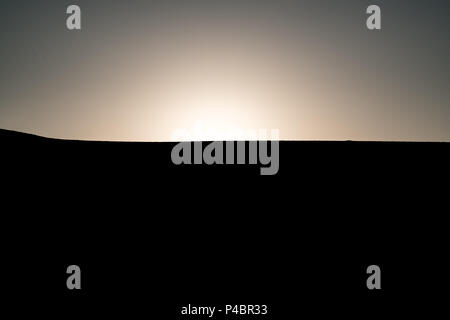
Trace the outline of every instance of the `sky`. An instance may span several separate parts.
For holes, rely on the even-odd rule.
[[[139,141],[208,140],[228,139],[230,133],[248,133],[263,129],[277,129],[281,140],[450,141],[450,1],[446,0],[239,0],[154,0],[92,0],[0,0],[0,128],[21,131],[56,138],[91,140]],[[82,12],[82,30],[69,31],[66,27],[66,8],[73,3],[79,5]],[[371,31],[366,28],[366,8],[374,3],[382,10],[382,30]]]

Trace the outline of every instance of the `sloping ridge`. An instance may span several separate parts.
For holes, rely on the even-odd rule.
[[[37,135],[33,134],[16,131],[11,130],[3,129],[0,128],[0,138],[3,139],[47,139],[47,138]]]
[[[46,140],[49,141],[72,142],[82,142],[108,144],[137,144],[160,143],[162,142],[148,141],[119,141],[87,140],[67,139],[63,139],[46,137],[35,134],[28,133],[0,128],[0,142],[2,142],[14,140],[20,142],[38,139],[42,141]],[[450,146],[450,142],[440,141],[424,142],[426,141],[369,141],[339,140],[281,140],[280,143],[287,143],[302,144],[306,143],[311,144],[336,144],[340,145],[345,144],[367,144],[371,145],[388,144],[392,144],[396,145],[405,144],[411,145],[412,144],[445,145]],[[171,144],[176,142],[165,141],[161,143],[167,143]],[[212,142],[208,140],[202,142],[207,143]]]

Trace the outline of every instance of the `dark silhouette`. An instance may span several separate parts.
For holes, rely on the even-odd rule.
[[[296,314],[300,307],[321,314],[342,311],[346,302],[362,308],[387,308],[394,304],[399,295],[407,296],[411,303],[419,299],[418,288],[430,295],[432,286],[442,276],[432,271],[443,258],[442,246],[446,237],[442,230],[448,195],[450,143],[280,141],[280,169],[276,176],[260,176],[258,165],[173,165],[169,154],[175,143],[127,143],[68,141],[0,130],[4,226],[8,231],[5,254],[12,287],[19,293],[37,291],[44,299],[54,299],[69,309],[76,294],[80,308],[94,300],[107,301],[124,313],[152,307],[155,317],[176,318],[175,308],[184,303],[265,303],[271,305],[274,320]],[[86,278],[82,293],[66,292],[64,266],[79,263]],[[367,291],[365,267],[377,263],[383,271],[383,290],[380,294]],[[129,303],[138,304],[134,309],[128,308]]]

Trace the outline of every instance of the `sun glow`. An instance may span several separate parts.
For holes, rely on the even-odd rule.
[[[171,107],[175,110],[179,111],[180,115],[176,122],[178,124],[173,133],[173,139],[177,141],[182,140],[230,140],[245,139],[246,131],[255,130],[250,113],[252,110],[256,110],[258,104],[257,100],[242,93],[230,90],[221,90],[213,89],[210,85],[206,85],[200,89],[191,89],[183,94],[178,94]],[[255,119],[257,114],[252,114]]]

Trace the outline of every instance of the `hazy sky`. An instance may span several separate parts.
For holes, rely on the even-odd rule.
[[[273,0],[209,1],[79,0],[0,0],[0,127],[53,137],[74,139],[164,141],[171,140],[179,129],[208,131],[280,129],[280,139],[299,140],[387,140],[450,141],[450,0]],[[382,8],[382,31],[369,31],[366,27],[366,7],[376,3]],[[66,7],[76,3],[82,8],[82,31],[66,30]]]

